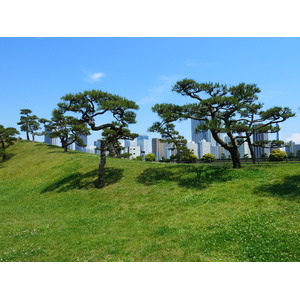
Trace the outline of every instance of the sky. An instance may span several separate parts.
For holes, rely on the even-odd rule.
[[[0,123],[6,127],[18,127],[20,109],[29,108],[40,118],[50,118],[52,112],[63,95],[70,93],[77,93],[86,90],[98,89],[127,98],[136,102],[140,108],[137,112],[137,123],[130,126],[131,131],[140,134],[147,134],[152,138],[160,135],[147,132],[152,123],[160,119],[150,108],[157,103],[169,103],[184,104],[190,102],[188,98],[171,91],[173,84],[184,78],[190,78],[200,82],[217,82],[229,85],[235,85],[242,82],[250,84],[255,83],[261,90],[259,100],[267,108],[274,106],[288,106],[298,115],[281,124],[280,138],[286,141],[292,140],[300,144],[300,98],[299,93],[300,71],[300,38],[282,38],[224,37],[216,38],[196,37],[192,38],[186,37],[157,37],[113,37],[51,38],[1,37],[0,42]],[[186,139],[191,140],[191,121],[184,121],[177,124],[177,128]],[[88,139],[88,145],[93,145],[94,141],[100,138],[100,132],[93,132]],[[38,137],[37,141],[44,141],[43,137]],[[98,119],[99,123],[105,122],[105,119]],[[25,138],[25,133],[21,133],[21,137]]]

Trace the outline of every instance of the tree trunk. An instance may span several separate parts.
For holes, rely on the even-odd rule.
[[[104,169],[106,162],[106,150],[105,143],[104,141],[100,141],[100,160],[98,174],[98,188],[103,188],[105,184],[104,173]]]
[[[30,140],[29,133],[30,132],[26,131],[26,135],[28,142]]]
[[[233,147],[235,148],[231,148],[229,151],[231,155],[233,166],[233,168],[237,168],[237,169],[241,168],[241,166],[239,154],[237,147]]]
[[[254,151],[253,146],[251,142],[250,137],[246,137],[248,138],[246,139],[250,150],[251,156],[251,157],[253,164],[256,164],[256,156]]]
[[[1,141],[1,143],[3,151],[1,154],[3,162],[6,158],[5,145],[4,141]]]

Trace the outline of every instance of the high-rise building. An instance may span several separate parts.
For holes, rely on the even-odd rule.
[[[164,143],[160,141],[162,139],[157,138],[153,138],[152,141],[152,153],[156,155],[156,159],[159,160],[163,157],[165,156],[165,147]]]
[[[246,154],[247,154],[249,158],[251,158],[251,154],[249,146],[247,142],[245,142],[239,146],[238,149],[240,156],[240,158],[244,158]]]
[[[86,147],[83,147],[79,146],[76,142],[75,145],[75,151],[86,152]],[[87,136],[85,135],[80,135],[80,137],[83,141],[83,143],[87,145]]]
[[[49,135],[48,134],[52,132],[50,131],[46,128],[46,125],[45,127],[45,133],[46,133],[44,137],[44,143],[52,145],[59,146],[59,139],[58,137],[54,138],[49,137]]]
[[[176,149],[174,149],[174,144],[172,143],[164,143],[164,155],[163,155],[166,159],[170,159],[172,155],[175,155],[176,153]]]
[[[295,142],[291,141],[289,141],[290,146],[286,146],[285,149],[285,150],[287,154],[292,153],[294,153],[296,155],[299,150],[300,152],[300,144],[296,144]]]
[[[255,146],[253,147],[256,158],[260,158],[264,152],[265,153],[268,155],[270,154],[270,150],[269,148],[257,147]],[[268,140],[268,133],[254,133],[253,136],[253,143],[260,141],[267,140]]]
[[[100,154],[100,149],[99,151],[100,147],[100,141],[98,140],[96,141],[94,141],[94,147],[95,145],[94,153],[96,154]]]
[[[136,145],[140,147],[141,153],[140,155],[145,156],[146,154],[151,153],[150,144],[149,136],[147,135],[141,135],[137,137],[136,141]]]
[[[204,121],[200,120],[196,120],[192,119],[191,121],[191,125],[192,141],[194,141],[196,143],[200,142],[202,140],[206,140],[206,141],[211,143],[213,140],[213,138],[211,134],[211,131],[206,131],[198,132],[197,134],[196,130],[199,125],[204,123]]]
[[[211,143],[203,139],[204,140],[199,141],[198,144],[199,149],[198,152],[199,154],[198,156],[201,160],[201,158],[204,154],[211,153]]]
[[[188,141],[186,145],[186,147],[192,151],[195,156],[196,154],[197,158],[199,158],[199,153],[198,148],[199,148],[197,143],[193,141]]]
[[[135,140],[124,140],[124,146],[126,150],[127,148],[126,152],[128,152],[128,147],[132,147],[137,146],[137,139],[133,139]]]

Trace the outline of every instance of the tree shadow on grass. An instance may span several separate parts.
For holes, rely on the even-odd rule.
[[[9,153],[5,153],[5,157],[4,159],[0,158],[0,168],[3,167],[5,167],[1,164],[9,160],[15,156],[16,154]]]
[[[254,191],[255,194],[261,194],[259,195],[270,194],[271,196],[275,196],[290,200],[297,202],[300,202],[300,175],[294,175],[292,176],[288,176],[284,178],[283,182],[269,184],[257,187]]]
[[[227,181],[232,179],[232,175],[229,166],[202,166],[180,165],[176,166],[171,166],[155,168],[149,168],[145,170],[136,178],[137,182],[141,183],[145,185],[154,185],[163,182],[168,181],[177,182],[178,185],[182,187],[197,189],[201,189],[205,188],[209,185],[214,182],[222,182]]]
[[[76,172],[66,176],[57,180],[53,183],[42,190],[41,193],[54,192],[64,192],[72,190],[88,189],[97,188],[97,177],[98,171],[97,169],[90,172],[84,173]],[[105,168],[105,186],[106,186],[119,182],[123,176],[123,169],[108,167],[110,168]]]

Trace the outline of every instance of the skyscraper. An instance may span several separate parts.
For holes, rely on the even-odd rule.
[[[48,137],[50,136],[48,134],[52,132],[50,131],[46,128],[46,126],[43,128],[45,129],[45,133],[46,133],[44,137],[44,143],[48,144],[53,145],[59,146],[59,139],[57,137],[55,138]]]
[[[150,144],[149,136],[147,135],[141,135],[137,137],[137,146],[140,146],[141,153],[140,155],[144,156],[149,153],[151,153]]]
[[[164,143],[160,141],[162,139],[157,138],[153,138],[152,141],[152,153],[156,155],[156,159],[159,160],[165,155]]]
[[[211,133],[211,131],[196,132],[196,129],[199,125],[204,123],[204,121],[200,120],[193,120],[192,118],[191,122],[191,126],[192,140],[193,141],[196,143],[200,142],[202,140],[206,140],[206,141],[211,143],[213,140]]]
[[[256,157],[259,158],[260,158],[263,153],[266,153],[268,156],[270,153],[270,149],[268,148],[258,147],[254,146],[254,152]],[[260,141],[267,140],[268,140],[268,133],[254,133],[253,136],[253,143]]]
[[[76,142],[75,145],[75,151],[86,152],[86,147],[83,147],[79,146]],[[83,143],[87,145],[87,136],[85,135],[80,135],[80,137],[83,141]]]

